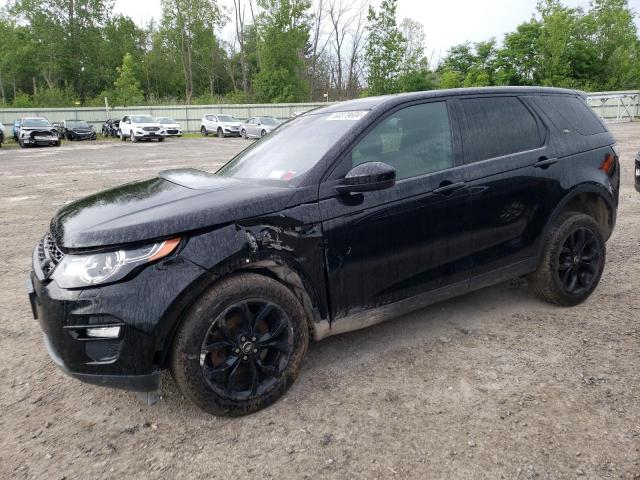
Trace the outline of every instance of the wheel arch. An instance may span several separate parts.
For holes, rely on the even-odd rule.
[[[548,218],[544,228],[544,232],[538,244],[537,253],[538,259],[542,255],[544,244],[549,232],[553,225],[562,213],[569,211],[573,211],[586,214],[592,217],[598,224],[606,241],[611,236],[616,222],[617,206],[613,196],[604,186],[596,183],[585,183],[577,186],[570,190],[561,200],[556,206]]]
[[[170,360],[170,352],[177,333],[194,302],[207,291],[228,278],[245,273],[255,273],[275,280],[287,287],[300,301],[307,317],[310,338],[316,339],[317,324],[328,321],[314,305],[318,305],[309,282],[299,268],[279,255],[258,259],[247,264],[244,254],[229,259],[218,265],[213,269],[207,270],[186,288],[183,294],[178,297],[165,312],[161,321],[161,339],[154,355],[154,364],[166,369]]]

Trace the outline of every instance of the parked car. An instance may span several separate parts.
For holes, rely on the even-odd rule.
[[[61,125],[61,136],[67,140],[71,141],[82,140],[96,140],[97,136],[95,129],[93,126],[82,120],[64,120]]]
[[[19,119],[18,119],[14,121],[12,131],[14,140],[17,142],[19,138],[19,133],[21,120]]]
[[[239,120],[232,116],[221,114],[208,114],[203,117],[201,121],[201,127],[200,131],[203,136],[207,136],[211,133],[215,133],[218,137],[235,136],[240,136],[239,129],[240,124]]]
[[[104,137],[119,137],[119,129],[120,119],[108,119],[102,126],[101,132]]]
[[[243,415],[265,407],[281,397],[298,375],[309,341],[362,328],[441,300],[524,275],[541,299],[567,308],[585,301],[598,285],[605,263],[606,242],[615,227],[620,181],[619,159],[612,135],[578,92],[560,89],[503,87],[425,92],[361,99],[331,105],[297,117],[233,158],[214,174],[192,169],[168,170],[149,180],[132,183],[72,203],[59,210],[34,252],[28,288],[33,311],[43,329],[50,355],[64,371],[85,382],[146,392],[153,401],[160,386],[160,370],[168,367],[181,391],[199,407],[213,414]]]
[[[640,153],[639,151],[635,159],[635,188],[639,193],[640,191]]]
[[[279,126],[281,122],[273,117],[254,117],[249,119],[240,125],[240,135],[244,138],[260,138],[271,132],[271,131]]]
[[[31,146],[59,146],[61,144],[57,129],[45,118],[41,117],[32,117],[28,118],[21,118],[18,139],[20,147],[25,148]]]
[[[5,129],[4,131],[4,126],[1,122],[0,124],[0,148],[4,140],[4,135]]]
[[[119,136],[122,141],[129,139],[133,142],[155,140],[162,142],[165,140],[165,130],[153,117],[146,115],[127,115],[122,118],[119,124]]]
[[[156,118],[156,122],[160,124],[164,128],[165,132],[165,136],[173,136],[180,137],[182,136],[182,132],[180,124],[173,119],[168,117],[160,117]]]

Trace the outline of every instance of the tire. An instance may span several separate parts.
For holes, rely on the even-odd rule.
[[[201,135],[206,137],[207,135],[208,137],[208,131],[207,131],[205,126],[202,126],[200,130]]]
[[[131,131],[130,134],[130,140],[134,143],[136,143],[140,140],[136,138],[133,131]]]
[[[246,133],[245,129],[242,129],[240,133],[242,138],[246,140],[248,138]]]
[[[60,147],[61,145],[61,141],[59,140],[53,145],[56,147]]]
[[[223,138],[224,137],[224,133],[222,128],[220,126],[217,130],[217,135],[219,138]]]
[[[309,341],[309,330],[305,312],[295,295],[286,287],[277,281],[262,275],[247,273],[232,276],[215,285],[195,302],[186,316],[173,341],[170,364],[172,376],[183,394],[204,411],[215,415],[232,416],[246,415],[269,406],[281,397],[293,383],[299,372]],[[262,320],[257,320],[255,330],[243,329],[243,318],[259,318],[266,311]],[[241,305],[247,306],[247,317],[241,315]],[[211,347],[206,354],[205,345]]]
[[[119,133],[119,137],[122,142],[125,142],[126,140],[126,138],[122,131],[121,130],[117,133]]]
[[[266,130],[262,130],[261,133],[261,137],[263,137],[267,134]]]
[[[599,282],[603,272],[606,259],[606,244],[600,227],[592,217],[578,212],[566,212],[561,214],[549,231],[545,244],[542,259],[536,271],[529,275],[528,279],[532,289],[540,298],[548,302],[567,307],[577,305],[583,302],[593,293]]]
[[[18,143],[21,148],[26,148],[29,146],[22,141],[23,140],[18,140]]]
[[[165,140],[165,138],[163,137],[161,137],[157,140],[160,142],[164,142]]]

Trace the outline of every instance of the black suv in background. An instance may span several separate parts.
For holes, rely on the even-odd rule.
[[[619,162],[612,136],[577,91],[536,88],[482,88],[415,93],[347,101],[301,115],[249,147],[213,174],[193,169],[170,170],[148,180],[121,186],[62,207],[35,249],[28,287],[33,311],[42,326],[50,355],[63,370],[82,381],[145,392],[158,392],[161,368],[169,368],[183,393],[204,410],[216,414],[241,415],[263,408],[278,399],[295,380],[310,341],[362,328],[438,301],[526,274],[532,288],[542,299],[567,308],[586,300],[598,285],[605,263],[605,243],[615,226],[620,176]]]

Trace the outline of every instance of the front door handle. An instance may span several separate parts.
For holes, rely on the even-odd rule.
[[[541,157],[538,162],[533,167],[545,169],[554,164],[558,162],[558,158],[551,158]]]
[[[449,195],[460,189],[464,188],[467,184],[464,182],[453,183],[447,182],[442,182],[439,187],[433,191],[434,194]]]

